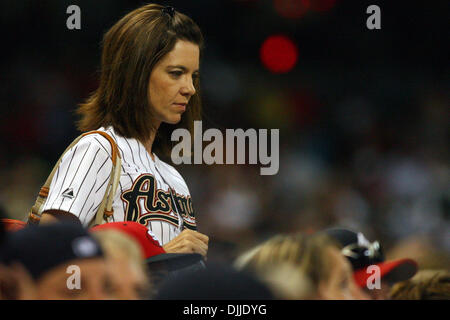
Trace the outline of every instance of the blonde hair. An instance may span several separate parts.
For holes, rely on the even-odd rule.
[[[133,267],[147,274],[146,264],[142,254],[142,251],[139,244],[129,236],[117,230],[99,230],[91,233],[99,241],[101,246],[104,251],[107,258],[111,259],[124,258],[131,263]]]
[[[257,271],[257,276],[269,287],[276,298],[284,300],[297,300],[314,299],[316,296],[316,290],[307,276],[300,270],[290,263],[281,263],[277,264],[269,264]]]
[[[298,233],[290,235],[277,235],[256,247],[242,254],[236,259],[235,266],[238,269],[257,273],[263,280],[266,279],[268,268],[275,269],[284,265],[290,265],[299,272],[298,279],[302,279],[301,286],[309,290],[303,290],[302,295],[311,297],[315,295],[320,281],[328,280],[330,276],[331,264],[328,257],[328,248],[332,247],[337,245],[325,235],[320,234],[308,236]]]

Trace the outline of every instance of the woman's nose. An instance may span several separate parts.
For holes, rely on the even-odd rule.
[[[187,95],[191,96],[195,94],[196,92],[196,90],[192,79],[189,77],[185,82],[183,85],[182,89],[181,87],[181,92],[183,95]]]

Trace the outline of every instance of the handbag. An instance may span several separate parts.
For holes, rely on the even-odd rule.
[[[93,219],[88,225],[91,226],[109,222],[109,218],[113,216],[114,212],[112,205],[113,201],[118,185],[120,179],[121,165],[121,159],[117,144],[111,136],[102,131],[90,131],[80,135],[68,146],[59,159],[39,192],[35,202],[30,211],[28,216],[27,223],[30,225],[38,225],[42,215],[42,211],[50,190],[50,185],[54,175],[58,168],[64,155],[75,145],[76,145],[81,138],[91,134],[99,134],[106,139],[107,139],[111,146],[112,154],[111,156],[112,160],[112,167],[108,184],[103,198]]]

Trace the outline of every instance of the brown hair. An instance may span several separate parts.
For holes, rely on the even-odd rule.
[[[176,11],[172,15],[163,11],[163,6],[156,4],[147,4],[127,14],[109,29],[103,38],[102,45],[101,71],[99,87],[85,102],[79,105],[77,112],[81,117],[77,124],[80,131],[89,131],[103,127],[112,126],[117,133],[124,137],[137,139],[142,142],[146,141],[152,134],[151,119],[151,111],[149,107],[148,86],[150,75],[155,65],[168,53],[173,49],[177,40],[185,40],[198,45],[201,53],[203,46],[203,37],[200,29],[194,21],[185,15]],[[180,122],[175,125],[169,125],[162,123],[157,132],[152,150],[166,155],[170,154],[172,143],[169,138],[173,129],[180,128],[187,128],[192,134],[193,126],[193,121],[201,118],[201,104],[199,92],[199,78],[193,80],[196,93],[191,98]]]
[[[450,272],[447,270],[424,270],[418,272],[414,277],[406,281],[395,284],[391,290],[390,297],[393,300],[450,300]]]

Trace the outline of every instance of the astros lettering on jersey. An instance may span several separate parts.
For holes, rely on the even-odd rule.
[[[136,139],[119,136],[112,127],[97,129],[108,133],[116,142],[122,158],[121,174],[118,188],[113,201],[114,214],[111,221],[135,221],[144,225],[156,235],[162,245],[173,239],[185,228],[196,230],[196,225],[190,193],[184,180],[176,169],[161,160],[154,154],[154,161],[140,142]],[[112,164],[110,143],[98,134],[92,134],[84,137],[70,150],[63,157],[50,185],[50,192],[42,211],[53,209],[70,212],[79,218],[83,225],[88,226],[93,219],[103,197],[109,180]]]

